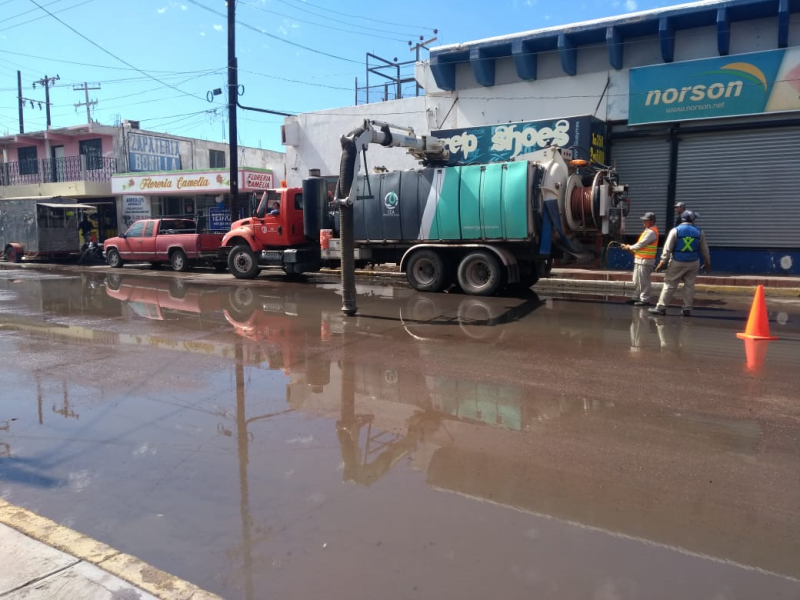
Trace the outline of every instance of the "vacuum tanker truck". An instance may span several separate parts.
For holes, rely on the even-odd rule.
[[[329,193],[326,178],[308,177],[300,187],[283,187],[265,192],[252,217],[236,221],[223,239],[220,258],[226,257],[231,274],[240,279],[255,278],[265,266],[277,266],[290,276],[341,265],[343,243],[350,236],[356,265],[396,263],[405,274],[412,289],[437,293],[456,283],[466,295],[491,295],[510,287],[527,288],[549,274],[554,259],[564,258],[578,262],[596,259],[608,240],[622,237],[628,210],[627,187],[619,182],[615,169],[583,160],[566,160],[562,149],[553,146],[503,162],[445,167],[448,153],[442,140],[416,135],[411,129],[371,120],[342,138],[343,155],[335,194]],[[402,171],[367,173],[366,158],[370,144],[404,148],[421,163],[420,168]],[[340,204],[352,210],[352,231],[343,232],[339,217]],[[364,153],[364,174],[358,175],[360,153]]]

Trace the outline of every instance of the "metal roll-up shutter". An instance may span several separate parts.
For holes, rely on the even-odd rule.
[[[684,201],[689,209],[701,213],[697,223],[704,230],[709,246],[724,247],[795,248],[800,247],[800,171],[796,163],[800,154],[800,127],[781,128],[685,135],[679,140],[676,201]]]
[[[658,226],[662,232],[663,237],[666,225],[667,197],[669,178],[670,148],[669,140],[665,137],[656,138],[619,139],[613,141],[611,154],[613,163],[619,175],[620,182],[629,186],[629,197],[631,201],[631,213],[628,218],[626,233],[631,235],[641,233],[641,224],[637,219],[646,212],[652,212],[656,214]]]

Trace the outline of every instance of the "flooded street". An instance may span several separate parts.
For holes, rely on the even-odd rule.
[[[735,333],[744,329],[749,303],[703,298],[691,318],[654,316],[613,299],[592,296],[500,298],[431,295],[377,285],[360,286],[358,317],[342,318],[336,282],[289,283],[261,278],[256,285],[234,285],[231,279],[205,284],[151,272],[59,274],[0,269],[0,497],[62,523],[226,598],[425,599],[800,599],[800,303],[770,303],[770,327],[779,340],[747,350]]]

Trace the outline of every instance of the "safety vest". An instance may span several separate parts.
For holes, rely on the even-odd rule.
[[[699,251],[701,232],[699,228],[691,224],[685,223],[680,225],[676,228],[677,234],[677,238],[676,245],[673,251],[673,258],[679,262],[689,262],[699,260]]]
[[[656,226],[652,226],[652,227],[643,231],[637,243],[641,242],[649,231],[655,232],[656,236],[653,243],[633,252],[636,259],[652,260],[656,260],[658,246],[659,234],[658,230]]]

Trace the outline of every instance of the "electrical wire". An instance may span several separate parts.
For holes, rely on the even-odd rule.
[[[253,8],[264,12],[295,21],[330,30],[341,31],[353,35],[358,35],[401,42],[407,41],[401,38],[384,36],[366,32],[340,28],[331,26],[329,23],[317,23],[275,11],[253,4],[239,0],[239,4]]]
[[[310,52],[343,61],[360,65],[362,61],[359,61],[336,55],[312,48],[280,37],[260,29],[248,23],[243,22],[237,19],[236,23],[246,28],[283,43],[306,50]],[[185,0],[193,4],[204,9],[211,13],[226,19],[226,15],[210,7],[203,4],[197,0]]]
[[[109,55],[131,68],[166,86],[176,90],[187,96],[197,99],[204,100],[202,97],[191,94],[160,80],[154,76],[138,68],[119,57],[92,40],[57,17],[52,13],[43,7],[34,0],[28,0],[49,14],[53,18],[72,31],[77,35],[105,53]]]
[[[6,27],[0,30],[0,32],[10,30],[20,26],[34,22],[43,19],[47,17],[47,15],[42,15],[29,20]],[[85,0],[78,4],[68,7],[62,9],[54,12],[53,14],[59,14],[78,7],[89,3],[94,0]]]
[[[428,30],[434,32],[438,31],[433,28],[415,25],[403,24],[369,18],[359,15],[354,15],[334,10],[314,4],[305,0],[301,0],[299,4],[310,6],[333,13],[354,18],[358,18],[367,21],[390,25]],[[278,0],[282,3],[291,6],[286,0]]]
[[[9,17],[3,18],[5,19],[0,19],[0,23],[3,23],[32,12],[36,12],[38,10],[35,8],[33,8]],[[54,0],[49,3],[43,6],[53,6],[51,5],[64,1],[62,0]]]

